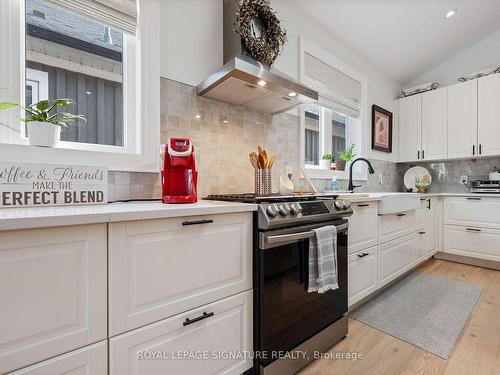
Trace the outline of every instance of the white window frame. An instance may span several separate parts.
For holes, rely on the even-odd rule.
[[[12,110],[10,114],[0,117],[13,131],[9,139],[2,139],[0,146],[0,160],[56,164],[61,163],[72,165],[93,165],[106,167],[110,170],[123,171],[157,172],[159,168],[160,116],[160,85],[159,0],[141,0],[139,4],[138,30],[135,38],[124,34],[124,64],[123,69],[124,89],[124,136],[127,143],[125,147],[69,142],[60,142],[57,148],[44,148],[29,146],[21,131],[17,132],[17,126],[22,129],[19,119],[21,112]],[[24,102],[25,98],[25,6],[23,0],[7,0],[0,6],[12,22],[0,27],[0,49],[12,52],[0,62],[0,87],[5,88],[0,94],[0,101]]]
[[[367,85],[367,77],[363,74],[305,38],[302,36],[299,37],[298,76],[301,83],[305,81],[305,55],[309,54],[321,61],[331,66],[339,71],[361,83],[361,88],[362,94],[360,106],[360,116],[357,120],[349,117],[347,124],[348,130],[346,147],[355,142],[356,146],[356,157],[366,157],[368,150],[367,144],[368,124]],[[326,170],[314,165],[305,164],[305,113],[303,105],[299,112],[300,122],[300,163],[305,169],[308,177],[318,179],[331,179],[334,175],[339,179],[343,179],[347,180],[349,177],[349,171],[336,171]],[[325,131],[324,127],[331,122],[331,116],[325,116],[329,113],[322,109],[320,116],[320,142],[319,147],[320,151],[320,155],[331,151],[325,151],[331,149],[331,137],[325,137]],[[366,181],[368,176],[367,169],[364,163],[356,163],[353,172],[353,180]],[[354,121],[360,121],[360,126],[352,126]],[[324,118],[329,117],[329,122]]]

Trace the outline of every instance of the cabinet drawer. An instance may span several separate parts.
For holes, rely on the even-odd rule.
[[[474,228],[446,225],[444,227],[444,252],[459,255],[473,257],[490,260],[500,261],[500,230]]]
[[[353,214],[349,219],[349,235],[348,239],[349,243],[348,247],[349,255],[360,250],[369,248],[377,245],[378,227],[378,211],[376,202],[361,203],[352,203]]]
[[[381,287],[399,276],[411,268],[413,263],[413,249],[415,238],[415,234],[411,234],[406,236],[379,246],[379,263],[378,286]]]
[[[164,319],[168,317],[251,288],[252,220],[252,213],[238,213],[218,215],[116,223],[111,224],[109,229],[110,331],[111,336]]]
[[[379,217],[379,244],[381,244],[390,241],[408,234],[414,231],[416,226],[416,214],[415,210],[405,212],[396,214],[384,215]]]
[[[350,306],[368,295],[377,289],[377,263],[378,257],[377,246],[349,255],[348,260],[348,284],[349,306]]]
[[[107,375],[108,370],[107,359],[107,341],[103,341],[96,344],[68,353],[20,370],[11,373],[8,375],[65,375],[69,374],[74,375]]]
[[[500,199],[493,198],[471,197],[448,197],[444,199],[444,224],[464,226],[472,226],[496,229],[500,229]]]
[[[107,247],[106,224],[96,224],[0,232],[0,374],[18,369],[105,339],[107,332]]]
[[[202,374],[241,374],[252,366],[252,359],[225,359],[213,357],[211,353],[233,353],[252,350],[252,291],[248,291],[150,325],[110,339],[110,375],[138,375],[183,374],[189,375]],[[188,358],[180,360],[179,354],[184,352],[197,353],[208,352],[208,359],[200,359]],[[204,313],[213,315],[185,326],[186,319],[194,319],[201,317]]]

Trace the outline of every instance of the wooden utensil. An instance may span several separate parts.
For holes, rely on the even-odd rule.
[[[262,154],[259,154],[258,157],[259,165],[259,169],[265,169],[265,160]]]
[[[255,152],[251,152],[249,155],[250,161],[252,165],[255,169],[259,169],[259,163],[257,155]]]
[[[273,166],[275,160],[276,154],[272,154],[269,160],[268,168],[271,169]]]

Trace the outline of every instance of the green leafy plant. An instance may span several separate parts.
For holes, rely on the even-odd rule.
[[[328,153],[324,154],[323,154],[321,158],[323,159],[321,160],[329,160],[333,161],[334,160],[334,156],[332,154]]]
[[[344,150],[339,153],[339,159],[341,160],[348,161],[352,161],[356,155],[354,151],[354,149],[355,145],[353,143],[352,145],[348,147]]]
[[[50,101],[48,100],[43,100],[26,107],[24,107],[16,103],[8,102],[0,102],[0,110],[12,109],[19,107],[26,111],[26,112],[29,117],[19,119],[24,122],[35,122],[33,121],[49,123],[61,126],[68,127],[68,123],[78,120],[82,120],[86,122],[86,118],[82,115],[77,115],[67,112],[56,112],[57,107],[60,107],[74,104],[73,99],[58,99]]]

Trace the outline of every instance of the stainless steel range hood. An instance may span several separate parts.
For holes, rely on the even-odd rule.
[[[234,32],[233,27],[236,15],[236,9],[240,0],[224,0],[224,57],[225,65],[220,69],[212,74],[196,87],[198,95],[232,104],[239,105],[259,111],[273,114],[286,111],[298,105],[317,101],[318,93],[273,68],[267,67],[251,58],[241,50],[240,36]]]

